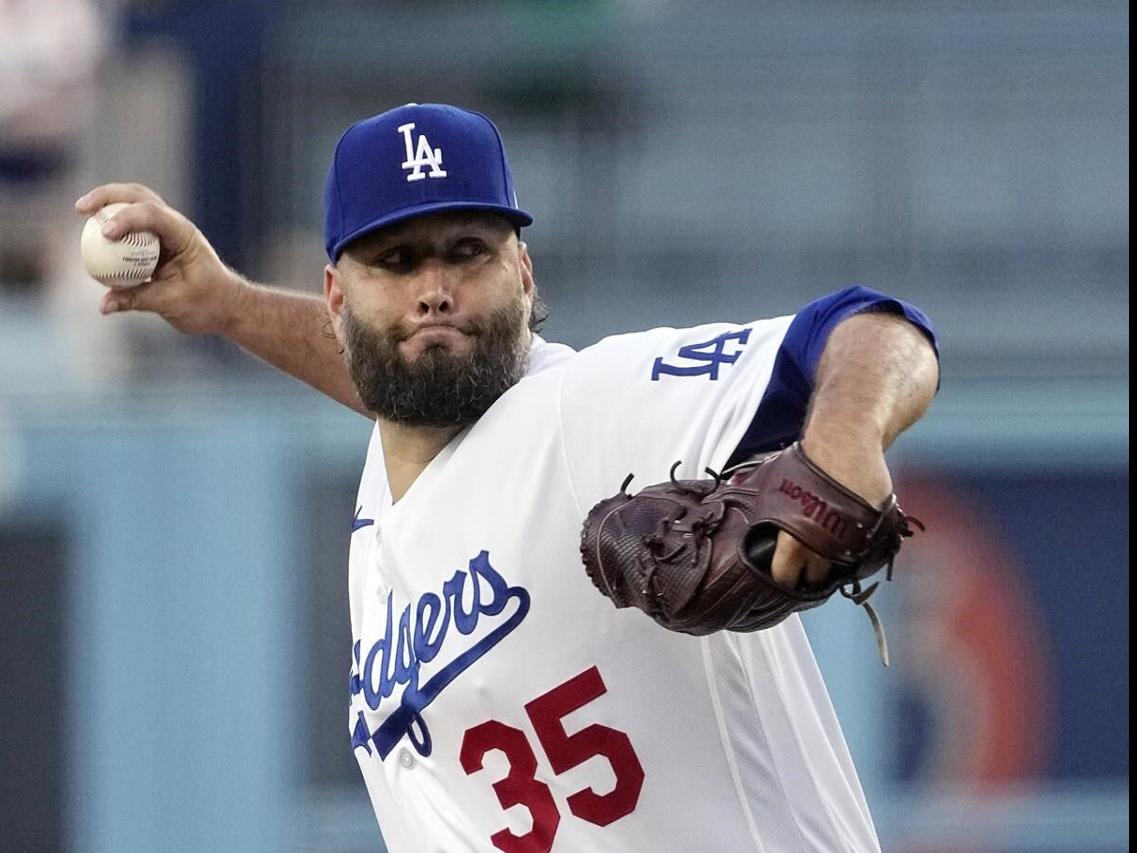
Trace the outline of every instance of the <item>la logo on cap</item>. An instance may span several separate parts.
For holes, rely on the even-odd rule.
[[[425,134],[418,134],[417,150],[412,142],[411,131],[416,127],[414,122],[398,126],[397,131],[403,134],[406,148],[406,159],[402,164],[403,169],[414,169],[405,177],[408,182],[418,181],[428,177],[435,178],[447,177],[447,172],[442,169],[442,148],[432,148]],[[426,166],[430,166],[430,172],[425,174],[421,171]]]

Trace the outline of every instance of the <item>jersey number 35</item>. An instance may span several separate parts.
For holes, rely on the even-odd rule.
[[[600,826],[605,826],[635,810],[644,779],[642,766],[626,733],[595,723],[571,735],[565,731],[561,718],[605,694],[607,689],[597,668],[593,666],[526,704],[525,709],[554,773],[560,774],[597,755],[603,756],[609,761],[616,779],[616,786],[607,794],[598,794],[591,788],[583,789],[567,797],[568,808],[574,816]],[[532,828],[522,836],[504,828],[490,837],[494,846],[507,853],[550,853],[561,818],[557,805],[547,785],[536,778],[537,758],[524,731],[495,720],[490,720],[466,730],[462,741],[460,761],[465,773],[472,774],[482,769],[485,755],[491,750],[500,750],[508,760],[510,773],[492,785],[499,802],[505,810],[520,803],[532,814]]]

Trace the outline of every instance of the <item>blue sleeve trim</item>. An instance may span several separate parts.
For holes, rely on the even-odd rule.
[[[923,332],[939,357],[936,333],[928,317],[915,306],[865,287],[854,286],[815,300],[795,316],[783,340],[776,358],[770,382],[749,427],[728,462],[728,467],[739,463],[756,454],[782,449],[800,437],[808,407],[820,358],[831,332],[840,322],[856,314],[868,312],[883,312],[901,315]]]

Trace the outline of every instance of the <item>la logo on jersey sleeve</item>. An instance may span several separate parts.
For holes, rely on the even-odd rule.
[[[731,365],[737,362],[749,340],[751,329],[747,327],[737,331],[726,332],[706,342],[685,345],[680,347],[676,355],[667,357],[682,360],[677,364],[665,361],[663,357],[656,357],[652,371],[652,381],[658,381],[665,375],[684,377],[706,376],[712,381],[719,379],[719,369],[721,365]]]

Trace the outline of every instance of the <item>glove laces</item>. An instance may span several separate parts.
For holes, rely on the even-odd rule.
[[[854,580],[840,588],[840,593],[856,605],[863,607],[871,623],[882,663],[887,668],[890,664],[890,657],[887,639],[882,622],[876,609],[867,601],[880,585],[879,580],[866,588],[862,588],[859,580]],[[927,529],[919,519],[905,514],[898,505],[894,493],[885,508],[881,512],[876,525],[870,534],[870,538],[876,534],[886,514],[894,508],[900,517],[899,536],[905,539],[916,534],[913,526],[923,532]],[[895,549],[885,568],[885,579],[892,581],[895,555]]]

